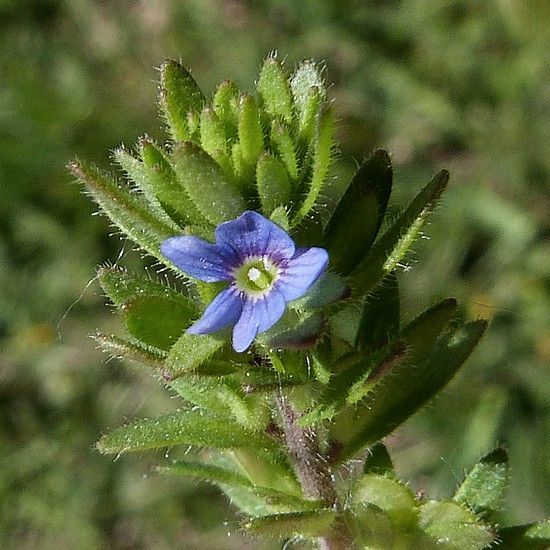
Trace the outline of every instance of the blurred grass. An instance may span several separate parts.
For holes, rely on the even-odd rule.
[[[438,400],[390,438],[399,472],[415,486],[439,495],[454,488],[464,469],[499,442],[510,450],[513,476],[509,495],[509,521],[526,521],[543,517],[550,507],[546,481],[550,479],[549,448],[550,279],[549,174],[550,115],[548,2],[442,0],[360,1],[169,1],[1,0],[0,5],[0,419],[0,547],[159,548],[219,548],[244,547],[240,536],[226,537],[236,520],[228,503],[206,486],[148,475],[155,455],[110,461],[94,452],[93,443],[104,430],[134,416],[152,414],[174,404],[147,374],[104,361],[87,337],[98,325],[105,331],[114,323],[94,282],[87,287],[98,263],[123,255],[125,263],[139,264],[129,245],[108,237],[107,221],[93,216],[94,207],[71,181],[63,166],[75,154],[109,167],[107,152],[122,142],[130,146],[144,132],[163,140],[155,105],[155,67],[166,57],[180,58],[207,91],[226,77],[249,89],[263,57],[275,47],[292,67],[301,58],[325,59],[339,118],[342,157],[359,159],[376,146],[391,150],[397,174],[395,205],[402,205],[434,171],[446,166],[452,173],[452,188],[429,230],[430,240],[419,245],[409,270],[400,275],[405,311],[411,316],[439,298],[457,295],[468,317],[492,317],[491,329],[466,368]]]

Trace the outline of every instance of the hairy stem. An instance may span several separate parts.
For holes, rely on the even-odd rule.
[[[301,484],[305,498],[322,501],[329,507],[335,505],[337,497],[327,457],[321,453],[316,435],[312,428],[302,428],[298,423],[300,416],[283,395],[277,395],[276,400],[281,419],[281,423],[288,451],[296,474]],[[319,538],[318,542],[320,550],[342,550],[350,546],[344,542],[341,532],[336,534]]]

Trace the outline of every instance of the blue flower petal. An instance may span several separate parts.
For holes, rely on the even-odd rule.
[[[285,301],[281,293],[277,289],[273,288],[268,294],[256,300],[253,306],[254,308],[254,314],[258,321],[258,334],[266,331],[274,325],[282,316],[285,310]]]
[[[249,347],[256,336],[258,331],[258,321],[254,313],[254,306],[252,300],[245,300],[243,304],[242,313],[233,330],[233,348],[238,352],[243,352]]]
[[[239,293],[235,288],[230,286],[219,293],[209,305],[204,312],[201,318],[195,322],[192,326],[187,329],[187,332],[193,334],[206,334],[218,331],[230,325],[235,324],[241,315],[243,305],[243,301]]]
[[[287,302],[298,298],[306,293],[324,271],[328,263],[328,254],[326,250],[321,248],[314,247],[298,249],[295,255],[290,259],[282,270],[276,283],[276,287]]]
[[[200,238],[192,236],[177,236],[166,239],[161,245],[160,249],[163,255],[173,262],[181,270],[192,277],[207,282],[214,282],[228,280],[231,278],[231,273],[234,263],[234,258],[232,258],[232,253],[228,253],[227,249],[210,243]]]
[[[241,352],[247,349],[258,334],[266,331],[274,325],[282,316],[285,310],[285,300],[279,291],[274,289],[263,297],[245,299],[243,306],[241,315],[233,330],[233,346],[236,351]]]
[[[253,211],[246,211],[240,216],[234,220],[220,224],[215,231],[216,241],[218,245],[231,247],[242,261],[248,257],[269,255],[274,261],[291,258],[295,252],[295,244],[289,235],[277,225],[260,214]]]

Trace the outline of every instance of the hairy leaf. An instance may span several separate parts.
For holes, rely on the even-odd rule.
[[[256,179],[259,197],[263,212],[266,216],[270,216],[274,210],[280,207],[284,207],[289,204],[291,196],[291,188],[288,174],[283,164],[280,160],[265,151],[259,159],[256,168]]]
[[[378,150],[365,160],[352,179],[346,191],[340,200],[325,230],[325,245],[329,252],[331,260],[331,267],[337,272],[344,275],[348,274],[356,266],[369,250],[378,232],[386,210],[392,186],[392,168],[389,156],[384,150]]]
[[[415,198],[408,207],[394,223],[372,247],[351,274],[353,288],[358,295],[366,293],[373,287],[375,283],[383,278],[397,267],[420,234],[422,229],[448,182],[448,175],[447,171],[441,171]]]
[[[266,112],[273,118],[280,118],[287,124],[291,125],[293,116],[293,100],[288,80],[288,77],[283,68],[276,58],[270,56],[265,60],[261,70],[257,86],[258,91],[262,100],[262,105]]]
[[[289,537],[297,535],[301,535],[307,537],[318,537],[329,533],[337,517],[336,510],[321,509],[316,511],[308,511],[278,514],[255,518],[249,521],[244,524],[245,529],[251,533],[274,537]]]
[[[474,466],[461,485],[454,496],[453,500],[470,508],[477,514],[487,514],[492,515],[500,509],[508,481],[509,473],[508,459],[506,450],[499,448],[490,453]]]
[[[78,160],[69,163],[69,169],[86,187],[93,198],[114,223],[143,249],[163,262],[175,268],[172,264],[165,259],[160,252],[160,244],[167,238],[177,233],[173,227],[156,218],[142,196],[130,190],[127,186],[118,183],[95,167]]]
[[[178,376],[185,372],[192,371],[212,357],[214,353],[221,349],[224,345],[224,340],[216,336],[197,334],[183,333],[175,343],[169,353],[166,362],[166,370],[174,377]]]
[[[176,146],[173,153],[174,168],[179,182],[184,185],[190,197],[201,213],[210,223],[217,225],[222,222],[235,218],[246,209],[246,205],[239,191],[232,182],[228,180],[217,163],[207,153],[197,146],[189,142],[183,142]]]
[[[173,60],[167,60],[160,66],[160,93],[159,102],[174,141],[190,140],[194,129],[190,128],[188,115],[189,111],[199,113],[205,102],[204,95],[188,71],[180,64]]]
[[[237,425],[228,423],[225,418],[212,416],[196,410],[186,410],[174,412],[154,419],[145,419],[117,428],[108,434],[104,435],[97,444],[98,450],[105,454],[117,454],[127,452],[134,452],[183,444],[221,448],[244,447],[257,447],[272,446],[271,441],[263,435],[246,430]]]

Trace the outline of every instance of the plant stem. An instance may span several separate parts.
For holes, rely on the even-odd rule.
[[[316,434],[312,428],[302,428],[298,422],[300,416],[283,395],[279,394],[275,397],[280,414],[282,427],[288,451],[296,474],[301,484],[304,495],[307,499],[323,501],[329,507],[335,506],[337,497],[330,469],[327,458],[321,453]],[[318,543],[320,550],[342,550],[351,547],[343,541],[342,533],[337,533],[318,538]]]

